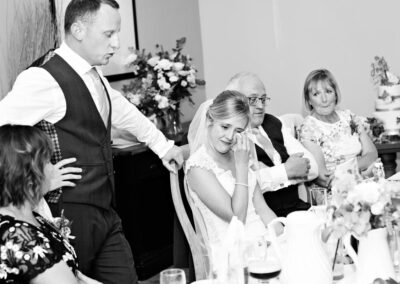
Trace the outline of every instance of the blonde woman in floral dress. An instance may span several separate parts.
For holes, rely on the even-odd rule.
[[[340,93],[338,85],[332,74],[328,70],[322,69],[311,71],[306,79],[303,92],[305,104],[310,113],[305,119],[299,131],[299,138],[303,145],[315,156],[319,169],[319,175],[315,182],[317,184],[324,187],[329,187],[335,170],[336,166],[353,158],[357,159],[358,167],[363,175],[370,175],[371,171],[371,166],[378,157],[376,149],[367,132],[369,127],[364,118],[355,115],[349,110],[340,110],[336,109],[339,101]]]

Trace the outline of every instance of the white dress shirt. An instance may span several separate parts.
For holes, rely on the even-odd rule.
[[[0,103],[0,125],[9,124],[34,125],[43,119],[53,124],[57,123],[65,116],[66,110],[66,101],[63,93],[60,87],[53,77],[44,68],[33,67],[24,71],[18,76],[12,89],[4,99]],[[135,136],[139,141],[144,143],[161,158],[173,147],[174,142],[166,139],[164,135],[133,105],[126,100],[119,92],[111,88],[111,87],[99,68],[96,68],[100,76],[106,87],[111,100],[112,108],[112,114],[111,121],[114,128],[123,130],[128,132]],[[92,66],[64,43],[55,52],[66,61],[83,80],[89,90],[98,109],[99,109],[99,99],[95,90],[94,84],[88,72],[91,70]]]
[[[280,189],[288,186],[292,184],[296,184],[304,182],[306,180],[293,179],[289,179],[287,175],[285,167],[278,152],[274,148],[274,156],[270,158],[275,165],[272,167],[268,167],[263,163],[259,161],[259,172],[260,186],[263,193],[267,191],[276,191]],[[303,157],[310,159],[310,168],[307,180],[311,180],[315,179],[318,175],[318,167],[316,162],[312,154],[307,150],[304,147],[301,143],[292,136],[289,129],[282,125],[282,129],[281,129],[284,141],[284,144],[289,155],[297,153],[304,153]],[[261,126],[259,126],[258,129],[263,137],[270,140],[267,134]],[[254,141],[259,147],[264,148],[258,141]]]

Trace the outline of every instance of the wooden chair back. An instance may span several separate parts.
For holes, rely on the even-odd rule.
[[[170,172],[170,182],[172,198],[176,213],[188,242],[191,252],[193,260],[196,278],[198,280],[207,279],[210,267],[209,250],[206,244],[208,243],[206,227],[202,216],[200,212],[193,202],[192,199],[188,193],[188,189],[186,185],[186,178],[184,182],[185,186],[184,185],[185,194],[193,214],[195,227],[194,229],[185,209],[180,188],[178,175]]]

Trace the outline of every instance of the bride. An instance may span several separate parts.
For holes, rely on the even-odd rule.
[[[189,128],[189,138],[190,156],[186,164],[185,171],[187,178],[189,192],[205,221],[209,241],[211,246],[220,244],[234,215],[244,224],[245,238],[249,240],[267,236],[266,226],[276,216],[265,202],[259,187],[255,167],[256,163],[252,161],[254,146],[247,136],[247,127],[249,123],[249,110],[248,99],[240,93],[235,91],[224,91],[215,98],[202,104],[196,114]]]

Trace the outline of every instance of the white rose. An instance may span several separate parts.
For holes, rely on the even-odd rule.
[[[166,82],[164,78],[160,79],[157,82],[161,90],[169,90],[171,86],[170,84]]]
[[[185,70],[182,70],[177,73],[182,76],[186,76],[190,74],[190,72]]]
[[[161,97],[161,98],[158,104],[158,108],[161,109],[165,108],[169,106],[168,99],[166,97],[162,96]]]
[[[176,82],[177,80],[178,82],[178,77],[174,75],[170,77],[169,76],[169,81],[172,83]]]
[[[378,183],[372,182],[365,182],[363,183],[357,184],[352,191],[350,191],[348,195],[347,200],[353,204],[355,204],[359,202],[365,202],[369,204],[373,204],[377,202],[379,200],[380,196],[380,186]]]
[[[184,87],[188,86],[187,85],[187,82],[184,80],[181,81],[181,86]]]
[[[127,66],[129,66],[131,64],[137,59],[137,55],[135,53],[131,53],[125,60],[125,63],[123,63]]]
[[[155,101],[159,102],[162,98],[164,96],[159,95],[161,94],[156,94],[154,98]]]
[[[181,71],[183,69],[184,65],[183,63],[179,62],[175,62],[174,65],[174,69],[178,71]]]
[[[374,215],[379,215],[383,214],[385,206],[385,203],[383,202],[378,202],[374,204],[371,207],[371,213]]]
[[[186,78],[189,84],[195,84],[195,76],[191,75],[188,75],[190,76],[186,76],[188,77]]]
[[[153,67],[156,66],[160,59],[160,58],[159,56],[155,56],[151,58],[147,61],[148,64]]]
[[[172,67],[172,63],[167,59],[162,59],[158,62],[157,67],[158,67],[164,70],[170,70]]]
[[[164,86],[164,90],[169,90],[171,87],[172,86],[168,83],[165,83]]]
[[[141,96],[138,94],[130,94],[128,98],[130,102],[136,106],[140,105],[141,101]]]
[[[161,90],[166,82],[164,77],[159,77],[159,80],[158,78],[157,83],[160,88]]]

